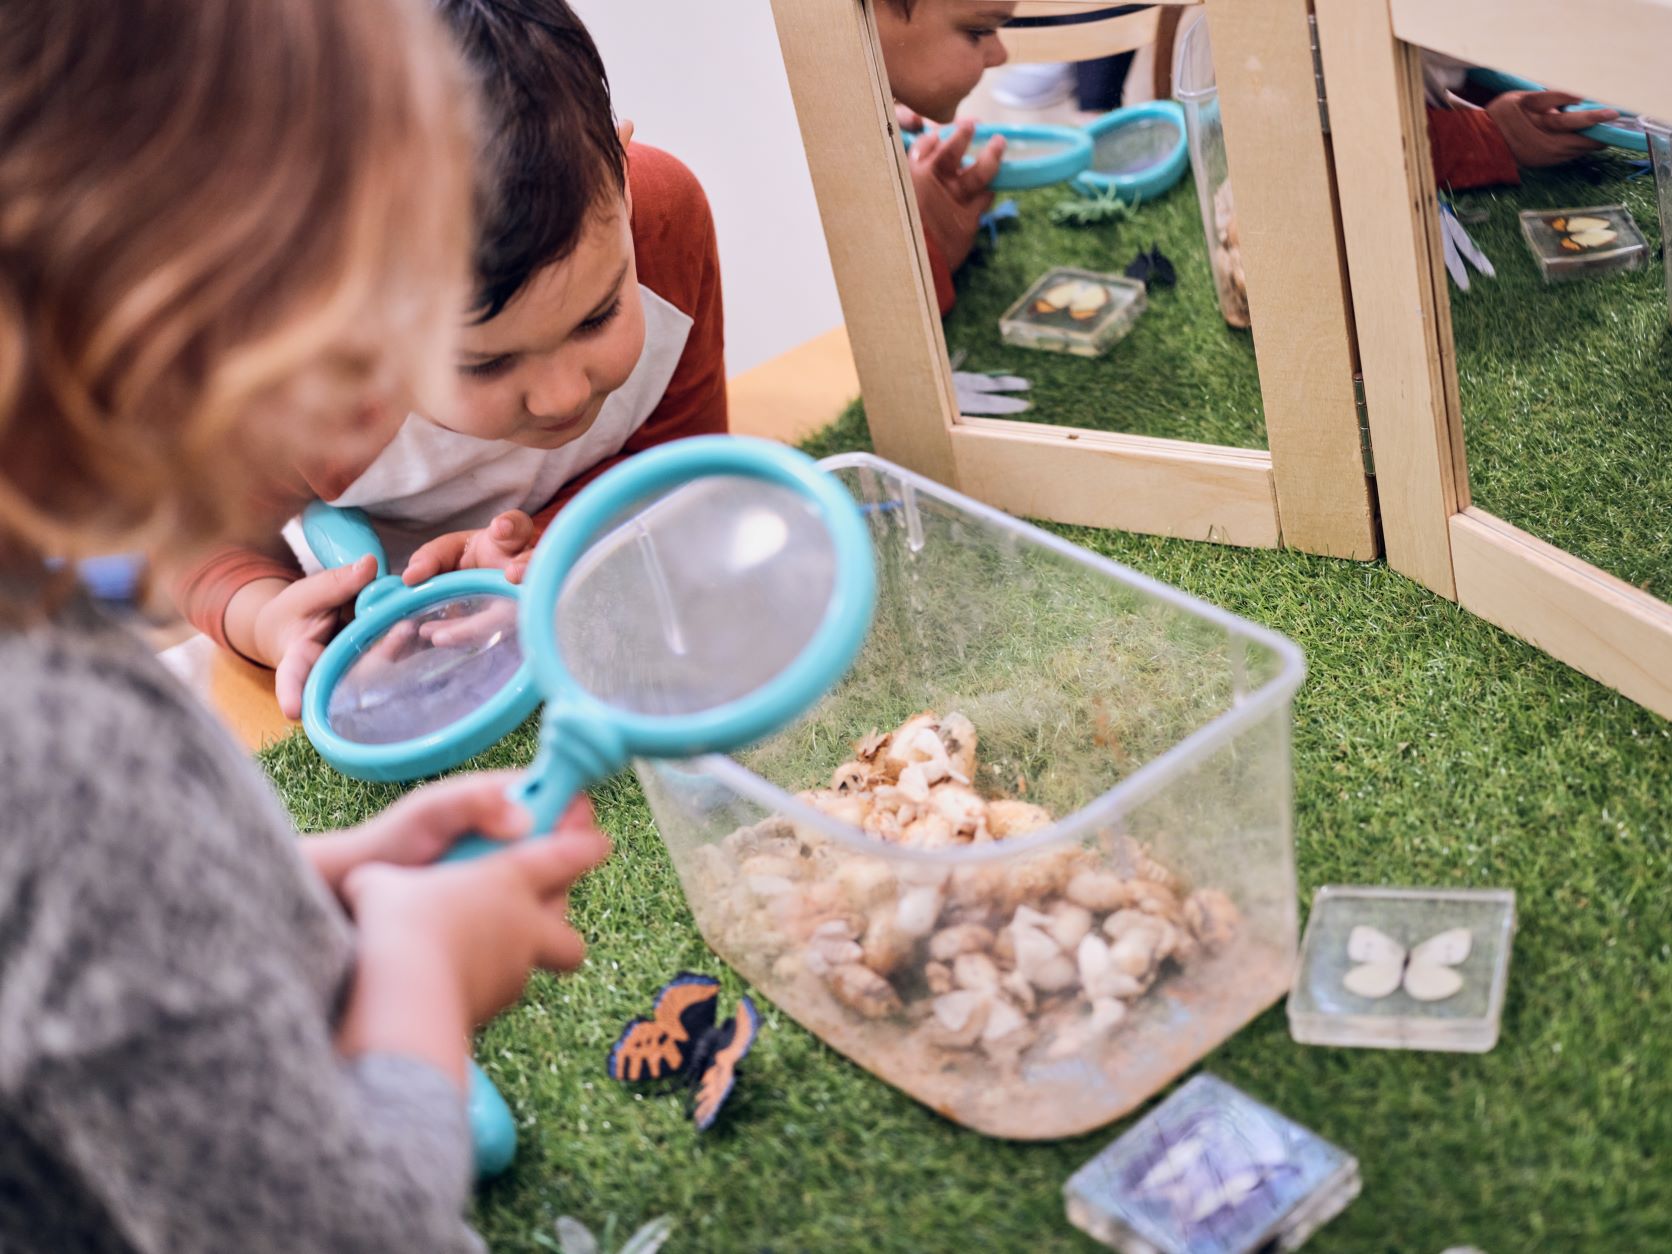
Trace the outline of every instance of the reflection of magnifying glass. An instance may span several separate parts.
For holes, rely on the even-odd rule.
[[[980,124],[975,127],[964,163],[968,167],[993,136],[1002,135],[1006,140],[1005,155],[990,186],[994,191],[1044,187],[1071,179],[1085,170],[1093,158],[1092,140],[1079,128],[1042,124]],[[900,137],[908,151],[918,135],[904,131]],[[949,139],[955,132],[955,127],[948,126],[941,131],[942,139]]]
[[[1613,147],[1642,154],[1649,152],[1641,118],[1637,115],[1610,105],[1591,100],[1584,100],[1577,104],[1564,107],[1563,112],[1589,111],[1611,109],[1621,115],[1612,122],[1594,125],[1577,132],[1582,136]],[[1483,67],[1471,67],[1466,74],[1469,81],[1493,92],[1546,90],[1542,85],[1516,75]]]
[[[329,644],[310,675],[303,694],[303,725],[323,759],[345,774],[368,780],[407,780],[442,771],[491,746],[530,715],[539,701],[530,666],[525,664],[516,627],[518,590],[495,571],[450,571],[411,589],[388,573],[381,543],[363,512],[313,503],[303,513],[303,531],[315,555],[328,567],[348,565],[369,553],[377,557],[379,578],[358,594],[355,621]]]
[[[538,546],[520,596],[520,644],[546,703],[536,761],[510,794],[532,813],[534,832],[549,831],[582,786],[616,772],[632,757],[686,757],[738,749],[799,717],[846,673],[868,632],[876,594],[870,531],[846,491],[805,455],[777,444],[745,437],[711,436],[678,441],[637,455],[589,485],[561,512]],[[486,1175],[508,1164],[515,1145],[514,1125],[504,1103],[480,1102],[474,1075],[471,1108],[479,1171]],[[489,853],[502,844],[468,836],[445,855],[449,860]]]

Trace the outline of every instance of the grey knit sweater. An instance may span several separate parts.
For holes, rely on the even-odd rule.
[[[38,629],[0,631],[0,1251],[477,1251],[481,1244],[461,1218],[471,1178],[469,1134],[461,1096],[448,1078],[425,1063],[388,1055],[345,1062],[333,1051],[332,1030],[353,964],[353,933],[344,915],[298,854],[292,826],[256,768],[134,638],[77,605]]]

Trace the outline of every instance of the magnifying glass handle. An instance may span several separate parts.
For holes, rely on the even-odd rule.
[[[509,1106],[492,1082],[475,1062],[468,1063],[468,1083],[467,1112],[472,1134],[474,1164],[478,1179],[486,1179],[498,1175],[508,1168],[515,1156],[517,1140],[515,1120]]]
[[[377,561],[377,575],[382,577],[388,574],[386,559],[381,542],[365,513],[357,508],[331,506],[315,500],[305,507],[302,514],[302,529],[309,547],[324,567],[333,568],[351,565],[366,555],[373,555]]]
[[[538,837],[549,834],[586,781],[573,763],[563,758],[545,763],[537,762],[522,778],[508,789],[507,795],[530,812],[532,819],[531,831]],[[507,847],[507,842],[473,834],[462,836],[437,862],[461,861],[500,851]]]

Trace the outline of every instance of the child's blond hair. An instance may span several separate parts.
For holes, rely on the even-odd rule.
[[[39,571],[43,559],[132,546],[154,551],[236,535],[246,522],[259,470],[272,471],[275,424],[283,424],[287,447],[315,433],[324,446],[348,430],[349,407],[377,389],[406,392],[449,378],[451,333],[467,295],[472,124],[463,73],[423,0],[128,0],[9,0],[0,7],[0,576]]]

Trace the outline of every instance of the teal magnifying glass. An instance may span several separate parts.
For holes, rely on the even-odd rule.
[[[578,494],[541,539],[522,587],[518,615],[519,640],[544,706],[536,758],[510,792],[532,815],[534,832],[549,832],[580,789],[615,772],[634,758],[684,758],[739,749],[802,716],[847,672],[868,634],[875,601],[875,574],[869,528],[848,492],[803,453],[766,441],[736,436],[703,436],[660,446],[620,464]],[[509,1110],[474,1073],[471,1107],[479,1170],[487,1174],[511,1161],[516,1136]],[[465,837],[444,856],[451,860],[490,854],[503,845],[480,837]]]
[[[347,566],[369,554],[377,559],[378,578],[358,594],[354,620],[325,648],[303,688],[302,727],[323,759],[345,775],[373,781],[405,781],[445,771],[494,744],[531,715],[540,701],[532,670],[523,655],[516,622],[520,589],[494,570],[445,572],[413,588],[388,571],[382,542],[362,511],[314,502],[303,511],[302,528],[310,548],[325,567]]]

